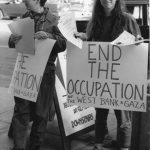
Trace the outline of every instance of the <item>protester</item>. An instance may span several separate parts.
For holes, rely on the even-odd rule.
[[[125,30],[134,35],[136,41],[140,34],[140,30],[137,24],[135,19],[129,14],[125,12],[124,1],[122,0],[95,0],[94,6],[93,9],[92,16],[87,26],[86,33],[75,33],[75,37],[79,37],[83,40],[93,41],[110,42],[114,40]],[[131,133],[132,129],[131,120],[131,113],[130,111],[120,110],[114,110],[117,120],[117,149],[122,150],[128,150],[130,146],[131,140]],[[95,131],[95,136],[96,142],[93,150],[102,150],[104,140],[105,136],[107,133],[107,118],[109,111],[108,109],[96,108],[96,112]]]
[[[56,40],[56,42],[49,57],[48,62],[46,66],[41,84],[36,103],[23,99],[20,98],[15,96],[14,99],[15,99],[15,103],[14,114],[12,120],[13,136],[14,142],[14,146],[13,150],[25,150],[26,143],[26,139],[28,127],[29,122],[32,116],[33,123],[32,124],[29,142],[29,150],[39,150],[43,139],[43,135],[45,131],[47,125],[49,110],[51,107],[53,100],[54,91],[55,87],[55,65],[54,63],[56,59],[58,53],[64,51],[66,48],[66,40],[62,35],[57,27],[58,19],[58,17],[54,16],[50,11],[48,8],[44,7],[46,0],[24,0],[25,5],[28,10],[23,16],[23,18],[29,17],[34,20],[35,24],[35,39],[42,40],[47,38]],[[22,37],[18,35],[13,35],[13,33],[10,37],[9,41],[9,45],[12,49],[15,45]]]

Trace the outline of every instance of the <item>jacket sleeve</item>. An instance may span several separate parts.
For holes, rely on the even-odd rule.
[[[137,23],[135,18],[130,14],[126,14],[126,22],[127,20],[126,24],[127,26],[126,27],[128,32],[129,32],[135,36],[140,35],[141,35],[140,29]]]
[[[55,52],[58,53],[66,50],[66,44],[67,40],[66,39],[61,33],[57,26],[53,26],[53,36],[56,41],[55,45],[54,46]]]
[[[58,53],[66,50],[66,41],[67,41],[66,39],[62,34],[57,26],[58,24],[59,17],[53,14],[49,11],[47,15],[47,24],[45,24],[46,29],[46,33],[50,36],[48,37],[57,41],[56,42],[53,48],[52,52],[53,54],[57,54]]]
[[[12,39],[12,33],[9,38],[8,43],[9,48],[15,48],[15,44]]]

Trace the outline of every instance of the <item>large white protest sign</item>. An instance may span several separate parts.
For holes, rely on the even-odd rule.
[[[148,51],[148,44],[144,43],[137,45],[124,46],[120,47],[115,45],[111,45],[106,42],[84,42],[82,50],[76,47],[70,43],[68,43],[67,64],[67,99],[70,104],[75,104],[83,106],[91,106],[101,108],[109,108],[125,110],[138,111],[146,111],[147,82],[147,73]]]
[[[15,67],[10,85],[10,91],[14,93],[14,97],[15,96],[28,100],[35,102],[37,99],[37,97],[41,82],[44,70],[48,60],[50,54],[52,49],[55,42],[56,41],[49,39],[45,39],[47,40],[41,40],[43,41],[37,40],[35,41],[35,45],[36,51],[35,55],[33,55],[22,53],[18,53],[18,55]]]
[[[67,99],[66,82],[66,54],[64,51],[63,53],[59,53],[57,62],[56,75],[57,73],[56,80],[56,89],[58,100],[60,110],[62,118],[65,131],[65,135],[67,136],[77,132],[94,124],[95,122],[95,109],[91,107],[86,107],[71,105],[67,103]]]

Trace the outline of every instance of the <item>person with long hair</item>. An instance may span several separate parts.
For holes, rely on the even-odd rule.
[[[94,6],[93,9],[92,16],[87,26],[86,33],[75,33],[75,37],[80,38],[83,40],[92,41],[110,42],[114,40],[125,30],[134,35],[136,41],[139,36],[140,38],[140,29],[132,15],[126,12],[125,11],[125,4],[123,0],[95,0]],[[117,149],[120,150],[128,150],[130,146],[131,142],[131,131],[132,133],[131,116],[132,116],[131,111],[121,110],[114,110],[116,118],[117,118]],[[107,118],[109,111],[109,109],[96,108],[96,112],[95,131],[95,145],[93,150],[102,150],[102,148],[105,136],[108,132],[107,127]]]

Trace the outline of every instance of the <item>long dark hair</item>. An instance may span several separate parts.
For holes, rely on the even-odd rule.
[[[98,32],[99,36],[103,28],[103,22],[105,21],[103,21],[106,15],[105,14],[103,6],[101,4],[100,0],[95,0],[95,2],[93,8],[92,16],[87,26],[86,32],[89,40],[93,39],[94,37],[95,39],[95,34],[96,36]],[[114,25],[112,31],[111,36],[119,36],[116,34],[119,34],[119,31],[120,33],[125,23],[125,18],[124,20],[123,12],[125,12],[125,5],[124,0],[116,0],[116,3],[114,8],[111,13],[111,17],[113,17],[114,23]],[[115,38],[117,37],[113,37],[113,39]],[[115,33],[113,33],[114,31]],[[118,33],[116,33],[117,31]]]

